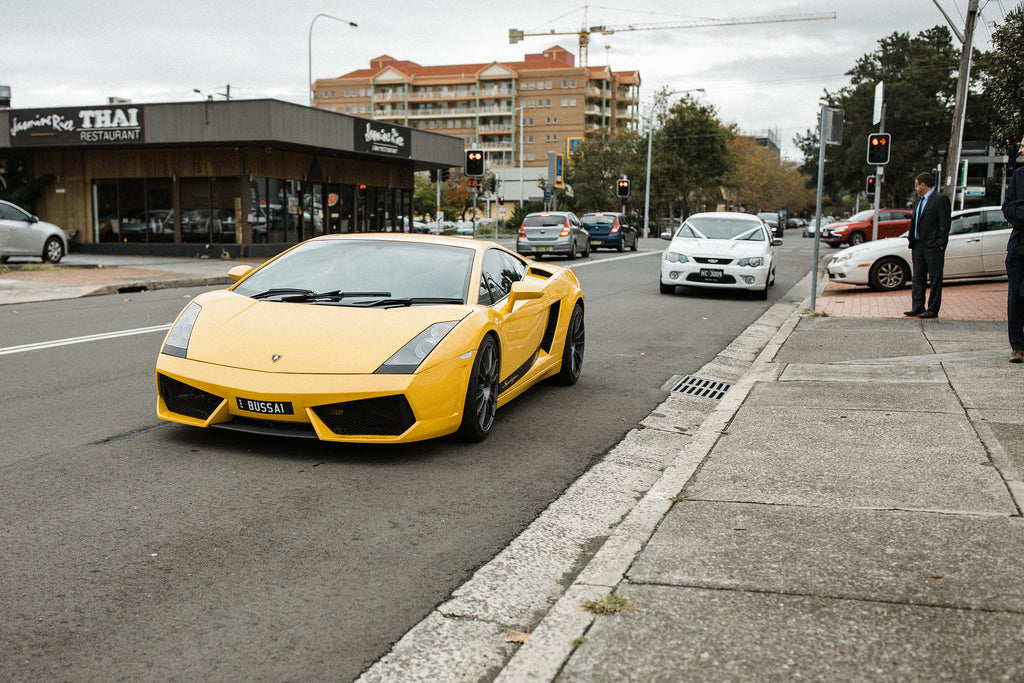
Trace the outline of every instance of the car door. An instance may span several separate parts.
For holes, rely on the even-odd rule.
[[[878,239],[893,237],[898,237],[909,229],[911,216],[910,212],[894,211],[885,211],[880,213],[878,227]]]
[[[17,207],[9,204],[0,204],[0,253],[6,256],[17,255],[36,255],[42,252],[42,243],[36,244],[39,240],[31,216]]]
[[[513,283],[524,279],[527,270],[526,263],[500,249],[490,249],[485,254],[482,266],[481,295],[486,290],[496,315],[500,352],[500,391],[504,390],[513,385],[527,373],[533,364],[541,344],[546,327],[547,310],[550,303],[546,298],[510,302],[509,297]]]
[[[975,212],[954,217],[951,222],[949,237],[945,253],[944,278],[961,277],[976,275],[982,273],[982,251],[981,218],[980,213]]]
[[[1002,275],[1006,273],[1005,262],[1007,243],[1012,227],[1006,220],[1001,210],[997,208],[982,211],[982,268],[985,275]]]

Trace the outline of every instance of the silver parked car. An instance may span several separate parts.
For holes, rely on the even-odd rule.
[[[61,228],[55,225],[41,221],[35,216],[14,204],[0,199],[0,263],[6,263],[11,256],[33,257],[40,258],[45,262],[58,263],[68,251],[67,236]]]
[[[561,255],[574,260],[578,253],[584,257],[590,257],[590,236],[578,217],[573,212],[541,212],[528,214],[525,218],[519,230],[516,246],[517,253],[534,258],[540,258],[546,255]]]

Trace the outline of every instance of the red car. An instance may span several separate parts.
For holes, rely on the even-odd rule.
[[[872,239],[873,229],[872,221],[874,214],[874,210],[866,210],[858,213],[847,219],[837,222],[822,227],[821,240],[833,247],[838,247],[844,244],[857,245]],[[908,231],[910,227],[912,211],[908,209],[884,209],[879,211],[878,228],[878,239],[897,237]]]

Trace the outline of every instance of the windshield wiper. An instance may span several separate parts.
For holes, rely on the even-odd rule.
[[[445,304],[463,304],[464,300],[460,298],[432,297],[409,297],[405,298],[386,298],[358,304],[351,304],[369,307],[403,307],[416,305]]]
[[[280,296],[294,294],[304,295],[313,294],[312,290],[295,288],[274,288],[252,295],[251,298],[256,299],[263,299],[275,296]]]
[[[355,291],[333,290],[325,292],[301,291],[301,290],[291,295],[283,296],[281,301],[290,302],[301,302],[323,300],[338,301],[345,298],[382,297],[390,297],[392,292],[380,291]]]

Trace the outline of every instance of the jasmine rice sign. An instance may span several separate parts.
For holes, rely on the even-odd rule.
[[[406,158],[411,158],[411,154],[409,128],[367,121],[363,124],[357,122],[355,132],[354,149],[358,151],[375,153]]]
[[[12,147],[21,147],[47,145],[78,145],[124,143],[137,143],[145,141],[142,111],[139,107],[116,106],[66,109],[16,111],[11,113],[9,133]]]

